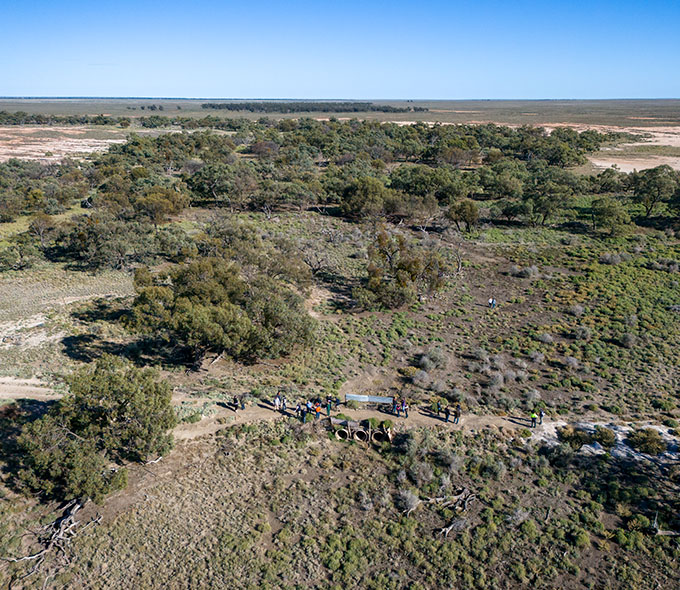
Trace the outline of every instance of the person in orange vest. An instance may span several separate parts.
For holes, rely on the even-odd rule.
[[[315,409],[315,419],[317,419],[318,420],[321,414],[322,410],[321,405],[318,403],[317,403],[314,409]]]

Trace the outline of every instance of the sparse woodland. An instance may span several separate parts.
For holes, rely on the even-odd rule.
[[[4,375],[42,377],[64,394],[57,402],[0,401],[0,588],[373,588],[377,589],[674,588],[680,585],[679,487],[680,173],[667,166],[627,174],[611,168],[593,175],[580,172],[587,154],[629,138],[623,134],[491,125],[402,125],[355,120],[185,118],[154,115],[140,119],[142,126],[177,130],[154,137],[134,135],[105,153],[49,165],[13,159],[0,164],[0,281],[15,300],[0,306],[0,320],[15,323],[0,346]],[[394,443],[377,448],[339,442],[320,425],[301,426],[294,418],[231,424],[224,405],[237,395],[250,408],[266,405],[279,390],[295,400],[358,390],[406,397],[423,424],[396,423]],[[437,402],[443,407],[461,404],[465,417],[486,420],[484,428],[452,429],[435,420]],[[172,430],[217,420],[218,432],[173,446]],[[23,113],[0,113],[0,124],[70,122]],[[529,412],[541,409],[553,428],[533,432],[525,427]],[[61,305],[34,309],[35,289],[60,295]],[[130,125],[127,119],[73,117],[72,124]],[[41,312],[41,324],[23,321]]]

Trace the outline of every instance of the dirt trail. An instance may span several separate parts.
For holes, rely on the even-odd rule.
[[[237,424],[250,423],[259,421],[281,419],[284,415],[275,411],[265,402],[259,401],[235,412],[229,404],[227,408],[225,402],[208,397],[199,397],[177,394],[172,396],[175,403],[191,400],[197,404],[215,403],[217,411],[214,415],[202,418],[197,424],[183,423],[175,428],[174,435],[177,440],[189,440],[208,435]],[[352,410],[341,406],[337,411],[332,411],[333,416],[341,413],[357,421],[374,418],[391,420],[400,427],[433,426],[437,425],[458,430],[473,431],[488,427],[507,428],[514,429],[528,426],[528,420],[520,418],[467,414],[461,418],[460,424],[445,423],[443,416],[437,417],[423,407],[414,407],[407,418],[399,418],[379,410],[365,409]],[[0,400],[30,399],[41,401],[58,400],[62,395],[52,390],[47,384],[37,379],[21,379],[10,377],[0,377]],[[286,416],[294,416],[294,412],[289,410]]]
[[[42,401],[58,399],[60,395],[52,390],[49,386],[37,379],[22,379],[11,377],[0,377],[0,400],[7,400],[30,399]]]
[[[358,421],[374,418],[382,420],[391,420],[397,428],[406,428],[422,426],[440,426],[452,429],[473,432],[489,427],[509,429],[527,428],[530,423],[528,419],[487,415],[463,414],[459,424],[453,424],[452,420],[447,424],[442,416],[438,417],[423,407],[417,407],[410,410],[408,418],[398,418],[389,413],[374,409],[365,409],[353,410],[341,406],[338,411],[334,411],[330,414],[335,417],[339,413]],[[235,412],[231,409],[221,408],[216,415],[204,418],[196,424],[181,424],[174,431],[175,438],[179,440],[190,440],[204,435],[211,434],[234,425],[267,420],[274,420],[283,418],[284,414],[275,411],[264,403],[260,402]],[[295,415],[293,410],[288,410],[285,416],[291,417]],[[324,410],[321,418],[327,418]],[[312,417],[308,415],[308,421],[313,421]],[[204,400],[199,398],[198,401],[210,401]]]
[[[510,437],[531,426],[529,418],[523,415],[510,416],[463,414],[458,425],[445,421],[444,415],[438,416],[431,412],[428,403],[417,406],[412,406],[408,418],[398,417],[378,408],[368,409],[351,409],[341,406],[330,414],[335,417],[340,414],[358,422],[372,418],[380,420],[391,420],[397,432],[416,427],[439,427],[474,434],[485,429],[494,430],[502,435]],[[258,400],[250,404],[243,410],[234,411],[231,403],[209,397],[188,396],[182,393],[175,393],[172,400],[175,404],[190,401],[196,404],[196,411],[204,404],[214,404],[215,414],[204,417],[196,423],[180,423],[173,431],[176,442],[189,442],[239,424],[251,424],[257,422],[278,420],[296,416],[291,408],[285,414],[275,411],[269,402]],[[62,395],[52,390],[47,384],[37,379],[21,379],[10,377],[0,377],[0,400],[30,399],[40,401],[58,400]],[[628,446],[623,444],[625,436],[631,428],[644,425],[629,423],[605,423],[600,416],[578,415],[578,423],[587,429],[599,424],[616,429],[619,454],[630,455],[632,451]],[[559,421],[546,416],[544,423],[531,430],[531,440],[551,443],[558,440],[557,430],[575,419],[563,416]],[[671,445],[668,452],[669,456],[677,457],[678,439],[665,429],[651,423],[644,426],[657,429]],[[318,421],[326,423],[325,409]],[[307,422],[315,421],[310,414]]]

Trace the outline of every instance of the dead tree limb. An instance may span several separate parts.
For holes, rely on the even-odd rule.
[[[20,581],[33,575],[41,570],[49,554],[55,554],[58,570],[71,562],[68,549],[72,540],[76,534],[101,522],[101,516],[88,522],[85,526],[78,528],[79,522],[75,517],[79,510],[84,506],[84,502],[77,500],[71,500],[63,509],[63,514],[53,522],[34,533],[41,547],[40,551],[21,557],[0,557],[2,561],[9,563],[33,562],[32,567],[22,576],[13,580]]]
[[[468,488],[466,488],[457,495],[453,497],[452,501],[446,503],[446,506],[453,506],[454,510],[460,513],[466,512],[470,503],[476,500],[476,494],[472,493]],[[439,533],[447,537],[450,532],[454,530],[461,530],[467,525],[467,519],[457,518],[450,523],[450,525],[439,530]]]

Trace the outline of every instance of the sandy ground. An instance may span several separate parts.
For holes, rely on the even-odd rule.
[[[604,169],[609,168],[615,165],[620,171],[628,173],[634,170],[638,171],[656,167],[662,165],[667,164],[676,170],[680,170],[680,157],[662,156],[619,157],[613,156],[606,156],[602,157],[602,152],[588,158],[595,167]]]
[[[56,393],[45,383],[37,379],[20,379],[12,377],[0,377],[0,400],[32,399],[41,401],[58,399],[60,395]]]
[[[597,128],[598,131],[622,131],[639,134],[644,134],[648,136],[639,142],[627,143],[612,149],[604,149],[588,157],[592,164],[599,168],[608,168],[615,164],[622,172],[630,172],[634,170],[642,170],[666,164],[677,170],[680,170],[680,157],[650,154],[633,155],[624,152],[624,149],[642,145],[680,147],[680,127],[667,127],[645,128],[640,127],[620,128]],[[584,130],[585,126],[580,129],[576,126],[572,126],[580,130]]]
[[[106,150],[112,143],[124,143],[125,139],[121,130],[108,129],[104,128],[98,129],[83,126],[67,127],[21,126],[6,126],[0,128],[0,161],[5,161],[11,158],[38,160],[45,163],[59,161],[65,157],[73,157]]]

